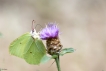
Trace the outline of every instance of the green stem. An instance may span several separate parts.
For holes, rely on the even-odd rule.
[[[61,71],[59,58],[59,54],[58,57],[55,58],[56,63],[58,71]]]

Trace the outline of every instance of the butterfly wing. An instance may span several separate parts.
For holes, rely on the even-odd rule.
[[[10,54],[14,55],[18,57],[24,58],[27,63],[32,64],[37,64],[35,65],[40,64],[41,60],[46,53],[46,51],[45,47],[43,43],[40,39],[34,38],[32,37],[30,33],[27,33],[21,36],[15,40],[10,44],[9,49]]]
[[[41,60],[46,53],[46,50],[44,45],[42,41],[38,39],[35,39],[31,37],[29,42],[31,42],[31,44],[27,44],[27,45],[31,45],[27,47],[24,52],[25,52],[24,55],[24,59],[25,59],[27,63],[32,64],[33,64],[37,65],[41,63]]]
[[[24,49],[25,49],[27,44],[28,44],[31,37],[30,33],[25,33],[27,34],[24,34],[18,38],[16,39],[10,44],[9,49],[10,54],[23,58]],[[30,44],[31,44],[31,43],[30,42]]]

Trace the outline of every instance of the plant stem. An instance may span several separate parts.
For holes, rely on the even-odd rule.
[[[59,58],[59,54],[58,57],[55,58],[56,63],[58,71],[61,71]]]

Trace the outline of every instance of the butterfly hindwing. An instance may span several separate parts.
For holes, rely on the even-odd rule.
[[[41,40],[32,38],[31,37],[29,42],[32,42],[31,46],[29,43],[28,45],[30,45],[30,46],[25,49],[26,54],[25,52],[24,57],[24,58],[26,61],[27,62],[30,64],[35,64],[36,65],[40,64],[41,60],[46,53],[45,47]]]

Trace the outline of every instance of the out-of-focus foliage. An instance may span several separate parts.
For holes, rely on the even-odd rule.
[[[0,37],[2,37],[2,33],[0,33]]]

